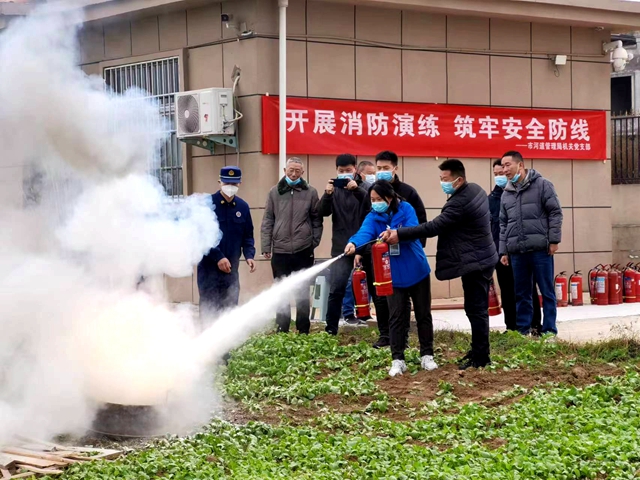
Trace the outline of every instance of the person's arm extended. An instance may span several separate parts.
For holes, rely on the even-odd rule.
[[[375,222],[369,214],[365,219],[360,229],[350,238],[348,243],[350,243],[358,247],[377,238],[379,234],[375,227]]]
[[[399,228],[397,231],[399,241],[406,241],[424,238],[432,238],[437,236],[442,232],[452,227],[462,218],[463,212],[463,206],[457,203],[453,204],[450,203],[444,207],[440,215],[436,216],[432,221],[423,223],[414,227]]]

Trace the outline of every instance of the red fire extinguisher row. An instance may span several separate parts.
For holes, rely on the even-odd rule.
[[[366,274],[362,268],[359,267],[354,270],[352,277],[352,285],[354,297],[354,301],[356,312],[356,318],[365,318],[370,317],[370,305]]]
[[[372,246],[372,255],[374,275],[374,284],[377,296],[391,296],[393,293],[390,258],[388,245],[384,242],[378,241]]]
[[[489,307],[488,311],[490,316],[496,316],[502,314],[501,306],[496,292],[494,282],[492,278],[489,288]]]
[[[554,281],[556,297],[557,305],[559,307],[564,307],[568,306],[569,301],[568,294],[568,280],[566,276],[566,272],[562,272],[556,276]]]
[[[580,271],[577,271],[569,277],[570,290],[571,306],[583,306],[583,279],[582,275]]]

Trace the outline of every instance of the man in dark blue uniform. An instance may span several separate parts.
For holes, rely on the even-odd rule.
[[[213,205],[222,235],[222,239],[217,247],[210,250],[198,265],[197,276],[200,299],[200,314],[208,316],[225,309],[237,306],[239,298],[239,277],[238,270],[242,253],[252,273],[256,270],[254,259],[255,253],[253,231],[253,225],[248,204],[236,195],[242,179],[240,168],[233,166],[222,167],[220,174],[220,190],[212,196]]]

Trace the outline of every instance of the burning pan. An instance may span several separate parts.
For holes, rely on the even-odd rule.
[[[126,405],[114,404],[109,403],[103,405],[96,415],[91,430],[96,433],[110,437],[131,437],[138,438],[159,435],[160,420],[160,416],[156,407],[152,406]]]

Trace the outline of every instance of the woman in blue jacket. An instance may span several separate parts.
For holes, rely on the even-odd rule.
[[[431,269],[419,240],[401,242],[398,246],[390,246],[390,260],[394,295],[387,297],[390,317],[390,340],[392,356],[392,366],[388,374],[392,377],[403,373],[407,370],[404,353],[410,325],[411,299],[413,304],[418,331],[422,369],[433,370],[438,367],[433,358],[433,322],[431,312],[430,273]],[[374,183],[370,191],[372,209],[365,219],[359,231],[351,237],[344,251],[348,255],[354,254],[359,247],[379,237],[381,233],[389,228],[393,229],[418,225],[417,215],[413,207],[398,196],[389,182],[380,180]],[[361,259],[356,256],[356,264]]]

